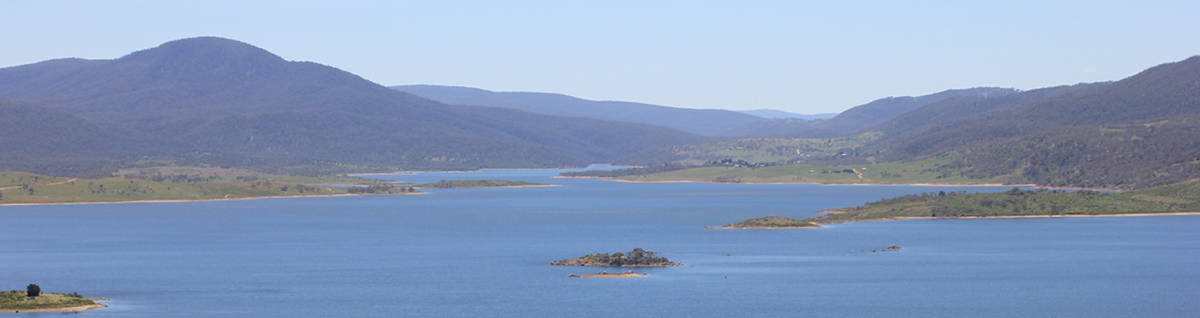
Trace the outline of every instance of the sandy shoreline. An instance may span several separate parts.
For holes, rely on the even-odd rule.
[[[76,306],[72,307],[50,308],[25,309],[21,310],[5,310],[0,312],[25,313],[50,312],[63,312],[61,313],[77,312],[94,309],[105,308],[109,306],[98,302],[97,303],[89,305]]]
[[[608,181],[630,183],[701,183],[724,184],[785,184],[808,185],[849,186],[917,186],[940,187],[954,186],[955,187],[1028,187],[1040,189],[1110,191],[1122,191],[1117,189],[1095,188],[1056,186],[1044,186],[1033,184],[978,183],[963,184],[951,183],[830,183],[808,182],[739,182],[735,183],[717,182],[709,180],[680,179],[664,180],[632,180],[607,177],[583,176],[555,176],[552,178],[569,178],[592,179],[599,179]]]
[[[588,274],[571,274],[567,277],[574,278],[629,278],[644,277],[649,275],[647,274],[629,272],[624,273],[610,273]]]
[[[539,184],[535,185],[520,185],[498,186],[472,186],[452,187],[448,188],[430,187],[423,187],[417,186],[416,188],[443,189],[476,189],[499,188],[535,188],[554,187],[558,187],[563,186],[556,184]]]
[[[927,219],[1004,219],[1027,218],[1072,218],[1095,217],[1121,217],[1144,216],[1186,215],[1200,215],[1200,212],[1170,212],[1152,213],[1127,213],[1105,214],[1071,214],[1049,215],[1022,215],[1000,216],[961,216],[939,217],[897,217],[884,220],[904,220]]]
[[[249,197],[227,198],[197,199],[172,199],[150,200],[107,201],[91,201],[69,202],[41,202],[19,203],[0,203],[0,207],[9,206],[29,206],[52,205],[84,205],[107,204],[155,203],[205,202],[216,201],[234,201],[245,200],[268,199],[304,198],[323,197],[369,196],[396,195],[410,195],[427,194],[424,192],[410,192],[406,193],[379,194],[365,193],[350,193],[328,194],[304,195],[280,196],[269,196]]]
[[[704,229],[719,230],[776,230],[799,229],[814,229],[821,228],[821,225],[815,226],[792,226],[774,227],[764,226],[742,227],[721,226],[711,227],[704,227]]]
[[[345,174],[348,176],[360,176],[383,175],[408,175],[420,173],[463,173],[489,171],[510,170],[562,170],[581,169],[587,167],[562,167],[558,168],[486,168],[470,170],[414,170],[385,172],[370,172]]]
[[[925,220],[948,219],[1013,219],[1036,218],[1086,218],[1109,217],[1132,217],[1145,216],[1200,215],[1200,212],[1164,212],[1158,213],[1153,212],[1149,213],[1126,213],[1104,214],[1072,214],[1050,215],[1019,215],[997,216],[958,216],[936,217],[923,217],[901,216],[887,218],[830,223],[819,223],[825,225],[870,222],[898,221],[909,220]],[[830,212],[836,210],[826,210],[820,212],[841,213],[839,212]]]

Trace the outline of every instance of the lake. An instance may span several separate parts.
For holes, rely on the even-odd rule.
[[[681,317],[1198,317],[1200,304],[1200,216],[1164,216],[1040,219],[918,220],[842,224],[814,230],[743,231],[702,229],[762,216],[811,217],[823,209],[848,207],[887,197],[933,191],[1003,191],[1006,187],[842,186],[679,183],[627,183],[588,179],[551,178],[564,170],[487,170],[371,176],[420,183],[454,179],[501,179],[553,183],[561,187],[488,189],[433,189],[422,195],[304,198],[201,202],[0,207],[0,289],[18,289],[35,282],[48,292],[78,292],[89,297],[110,297],[109,308],[80,313],[89,317],[367,317],[427,316],[550,317],[676,316]],[[597,273],[606,269],[550,266],[549,261],[599,252],[626,251],[636,247],[652,250],[686,266],[638,270],[651,276],[625,279],[567,278],[569,274]],[[901,252],[868,253],[893,244],[904,246]]]

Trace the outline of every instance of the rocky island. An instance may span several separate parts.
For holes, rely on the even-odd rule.
[[[97,302],[98,299],[85,298],[77,293],[62,294],[48,293],[42,293],[38,285],[31,284],[23,291],[13,290],[0,292],[0,312],[22,313],[33,312],[73,312],[106,307],[106,305]]]
[[[805,220],[799,220],[777,216],[770,216],[752,219],[737,223],[716,227],[706,227],[706,229],[740,229],[753,230],[776,229],[804,229],[819,228],[821,225]]]
[[[583,266],[606,267],[667,267],[680,266],[681,264],[672,262],[665,257],[657,256],[658,252],[648,251],[640,248],[636,248],[626,254],[620,252],[609,254],[602,253],[585,255],[576,259],[556,260],[551,263],[552,265],[565,266]]]

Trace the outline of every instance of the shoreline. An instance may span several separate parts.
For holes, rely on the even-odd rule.
[[[740,227],[722,226],[708,227],[704,227],[704,229],[711,230],[777,230],[800,229],[817,229],[823,227],[819,225],[814,226],[782,226],[778,227],[764,226]]]
[[[4,309],[0,312],[7,313],[45,313],[49,312],[68,313],[75,313],[87,310],[105,308],[109,307],[105,304],[101,303],[96,299],[92,299],[97,302],[93,304],[69,307],[45,308],[25,309],[20,310],[14,309]]]
[[[353,173],[345,174],[348,176],[360,176],[383,175],[408,175],[420,173],[463,173],[489,171],[508,170],[566,170],[587,168],[587,166],[582,167],[568,167],[546,168],[484,168],[469,170],[409,170],[389,172],[375,172]]]
[[[567,276],[570,278],[635,278],[648,276],[648,274],[629,272],[623,273],[609,273],[587,274],[571,274]]]
[[[1130,213],[1098,214],[1071,214],[1049,215],[1045,214],[1037,215],[1012,215],[990,216],[962,216],[930,217],[900,216],[887,218],[864,220],[830,223],[818,223],[823,225],[869,222],[900,221],[909,220],[926,220],[949,219],[1012,219],[1035,218],[1080,218],[1103,217],[1126,217],[1149,216],[1168,216],[1191,215],[1200,215],[1200,211],[1195,212],[1170,212]],[[832,213],[841,213],[839,212],[829,212]]]
[[[453,187],[448,188],[430,187],[424,187],[418,186],[415,188],[441,189],[485,189],[508,188],[533,188],[556,187],[560,187],[563,185],[553,184],[538,184],[534,185],[520,185],[498,186],[475,186]]]
[[[383,194],[363,193],[361,194],[355,193],[324,194],[306,195],[245,197],[231,198],[191,199],[163,199],[141,200],[111,201],[90,201],[68,202],[26,202],[0,203],[0,207],[9,206],[32,206],[55,205],[84,205],[107,204],[124,204],[147,203],[175,203],[198,202],[227,201],[233,201],[263,199],[313,198],[318,197],[337,197],[360,196],[408,195],[413,195],[428,194],[425,192],[410,192],[408,193],[399,193]]]
[[[564,178],[597,179],[616,182],[631,183],[699,183],[722,184],[781,184],[804,185],[849,186],[912,186],[945,187],[951,186],[956,187],[1027,187],[1039,189],[1058,190],[1075,190],[1108,191],[1119,192],[1124,190],[1115,189],[1061,186],[1045,186],[1033,184],[980,183],[970,183],[966,184],[954,183],[830,183],[808,182],[718,182],[707,180],[681,179],[655,180],[636,180],[622,179],[610,177],[586,176],[560,176],[551,177],[554,178]]]

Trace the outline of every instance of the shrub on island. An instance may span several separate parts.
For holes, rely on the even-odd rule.
[[[610,254],[601,253],[585,255],[575,259],[559,260],[553,261],[551,265],[568,266],[586,266],[609,267],[669,267],[682,265],[671,261],[665,257],[657,256],[657,252],[645,250],[641,248],[636,248],[627,253],[618,252]]]

